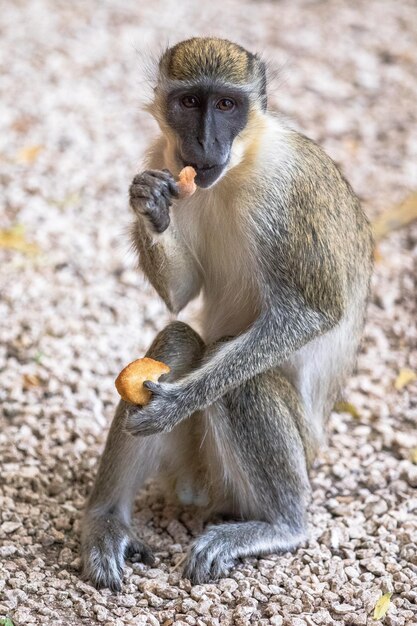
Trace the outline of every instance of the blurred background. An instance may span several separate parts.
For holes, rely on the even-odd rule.
[[[11,0],[0,3],[0,361],[1,445],[0,550],[0,616],[10,612],[17,623],[81,623],[142,624],[174,623],[201,624],[362,624],[382,592],[395,590],[388,626],[412,625],[417,580],[410,550],[415,524],[417,473],[417,336],[416,325],[417,225],[411,219],[416,210],[417,170],[417,6],[414,0],[318,0],[177,2],[172,0],[122,1]],[[160,559],[153,575],[136,563],[127,570],[125,594],[113,599],[79,581],[78,530],[84,498],[90,487],[117,397],[113,382],[122,366],[141,355],[168,317],[162,304],[136,270],[136,260],[129,250],[127,190],[149,140],[157,131],[156,125],[140,106],[152,91],[144,69],[148,55],[157,55],[167,46],[194,35],[215,35],[232,39],[269,60],[274,74],[269,98],[270,108],[286,114],[294,126],[323,145],[342,168],[379,230],[375,273],[367,327],[357,372],[346,392],[346,402],[330,420],[330,445],[319,460],[313,476],[314,496],[311,512],[312,544],[295,555],[250,561],[233,580],[233,603],[221,586],[211,585],[216,609],[197,610],[179,571],[170,569],[186,549],[199,523],[191,513],[170,509],[152,486],[141,498],[136,519],[140,532],[156,549]],[[299,575],[311,592],[293,589],[288,581]],[[308,550],[316,551],[318,565],[306,574]],[[320,606],[322,621],[290,621],[318,613]],[[166,592],[148,586],[154,578]],[[398,220],[410,223],[395,231]],[[362,532],[350,533],[353,521]],[[330,571],[329,556],[339,565]]]

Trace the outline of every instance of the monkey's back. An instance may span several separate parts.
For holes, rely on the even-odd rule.
[[[285,228],[293,234],[287,270],[303,292],[305,299],[316,309],[325,310],[333,308],[340,311],[340,319],[334,328],[308,343],[292,355],[282,369],[298,390],[303,400],[304,408],[318,439],[322,437],[322,428],[348,376],[354,368],[362,334],[373,264],[373,243],[370,225],[353,190],[329,156],[314,142],[300,134],[291,131],[289,135],[292,162],[284,168],[285,176],[279,180],[278,185],[287,189],[288,211],[284,218]]]

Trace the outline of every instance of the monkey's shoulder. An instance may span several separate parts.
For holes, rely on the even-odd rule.
[[[298,235],[308,235],[315,232],[324,240],[326,236],[333,237],[338,233],[338,239],[346,229],[353,237],[356,231],[362,233],[365,240],[370,238],[369,223],[352,188],[337,165],[320,145],[299,132],[275,124],[271,126],[269,141],[261,145],[256,167],[247,172],[242,189],[241,199],[244,204],[247,199],[251,206],[254,219],[284,235],[289,232]]]

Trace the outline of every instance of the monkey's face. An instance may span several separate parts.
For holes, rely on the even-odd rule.
[[[214,184],[222,175],[225,171],[230,159],[232,146],[235,137],[243,130],[247,123],[249,108],[249,101],[247,95],[242,91],[235,88],[225,89],[198,85],[191,88],[178,89],[170,93],[167,100],[166,117],[167,123],[174,132],[177,139],[177,152],[176,157],[181,167],[191,165],[197,171],[196,184],[201,187],[207,188]]]

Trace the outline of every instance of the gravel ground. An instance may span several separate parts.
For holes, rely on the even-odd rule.
[[[192,587],[175,566],[202,525],[194,511],[168,504],[153,484],[137,498],[136,528],[155,549],[158,561],[153,569],[129,562],[121,595],[97,591],[79,578],[79,528],[84,499],[91,486],[117,397],[112,381],[124,364],[142,354],[156,331],[169,320],[161,303],[136,270],[125,229],[128,223],[127,188],[155,127],[139,106],[147,87],[141,72],[141,52],[193,34],[215,34],[232,38],[263,53],[282,69],[270,104],[292,117],[293,124],[323,144],[343,168],[372,218],[417,189],[417,83],[417,6],[413,0],[259,2],[214,0],[206,4],[162,0],[156,3],[116,1],[94,2],[37,1],[3,2],[0,13],[1,58],[0,63],[0,152],[2,192],[0,229],[16,227],[15,238],[37,245],[39,254],[0,249],[1,388],[0,617],[9,614],[16,624],[192,625],[267,624],[291,626],[371,624],[374,605],[382,593],[393,592],[390,608],[383,623],[389,626],[417,625],[417,481],[416,382],[397,391],[393,384],[402,366],[417,370],[416,292],[417,223],[389,236],[380,244],[365,337],[357,372],[345,392],[359,414],[332,414],[328,442],[312,473],[314,496],[310,511],[311,540],[295,553],[246,560],[220,583]]]

